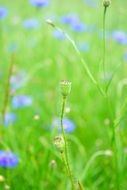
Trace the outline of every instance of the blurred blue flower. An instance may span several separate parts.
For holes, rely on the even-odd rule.
[[[8,10],[4,7],[0,7],[0,20],[3,19],[7,16],[8,12]]]
[[[31,19],[33,18],[25,20],[23,22],[23,27],[27,29],[34,29],[39,27],[39,21],[35,19]]]
[[[123,57],[124,61],[127,61],[127,52],[125,53],[124,53]]]
[[[71,25],[77,23],[79,20],[78,16],[75,14],[70,14],[63,16],[61,19],[62,23]]]
[[[127,43],[127,34],[125,32],[121,31],[116,31],[112,33],[112,38],[117,42],[121,44],[126,45]]]
[[[14,113],[6,113],[4,117],[4,126],[6,127],[15,122],[16,118],[16,114]]]
[[[63,120],[63,124],[65,132],[69,133],[74,131],[76,126],[75,125],[73,121],[67,118],[64,118]],[[54,128],[59,130],[57,131],[61,131],[60,123],[60,119],[59,118],[55,118],[53,121],[52,126]]]
[[[74,23],[71,25],[71,29],[75,32],[84,32],[88,29],[87,28],[83,23],[77,22],[78,23]]]
[[[90,49],[90,45],[89,44],[85,42],[86,43],[79,43],[78,45],[78,49],[83,52],[88,52]]]
[[[31,4],[36,7],[44,7],[48,5],[49,3],[49,1],[47,0],[30,0]]]
[[[13,43],[11,44],[9,44],[8,49],[9,52],[12,53],[16,51],[18,46],[16,45],[18,44]]]
[[[7,168],[13,168],[17,166],[19,162],[19,158],[17,157],[18,156],[13,153],[9,151],[0,150],[0,167]]]
[[[91,7],[95,7],[93,8],[97,7],[97,0],[84,0],[85,3]]]
[[[17,95],[19,96],[14,96],[12,99],[12,104],[14,108],[19,108],[27,106],[31,106],[32,104],[32,97],[31,96],[23,95]]]
[[[65,38],[65,36],[63,32],[62,31],[54,30],[53,32],[53,36],[58,39],[60,40],[64,40]]]
[[[27,75],[25,71],[21,71],[16,74],[11,76],[10,82],[11,86],[11,90],[15,90],[21,88],[23,86],[24,86],[25,83],[27,79]]]

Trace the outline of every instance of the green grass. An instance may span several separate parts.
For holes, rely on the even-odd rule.
[[[4,144],[12,151],[18,154],[20,158],[20,163],[15,169],[6,169],[0,168],[0,174],[6,178],[5,184],[9,185],[12,190],[27,190],[31,189],[36,190],[70,190],[70,183],[65,171],[65,168],[60,155],[54,146],[53,141],[58,132],[49,129],[54,117],[59,117],[61,108],[61,98],[59,90],[59,82],[63,79],[69,79],[72,83],[72,89],[67,101],[67,106],[70,107],[70,112],[66,113],[66,117],[73,120],[76,125],[75,131],[71,134],[67,134],[68,142],[69,161],[74,177],[75,181],[80,180],[87,190],[126,190],[127,186],[127,151],[125,151],[127,146],[127,140],[126,115],[127,111],[126,104],[123,110],[120,109],[126,98],[126,85],[124,86],[121,97],[118,96],[118,89],[120,82],[127,76],[127,65],[122,57],[127,48],[114,42],[111,38],[106,40],[106,60],[105,65],[106,72],[114,73],[113,79],[109,87],[108,94],[110,105],[110,110],[106,98],[102,96],[95,84],[94,85],[85,71],[82,64],[73,47],[68,40],[61,40],[55,39],[52,35],[53,29],[46,22],[47,15],[55,15],[56,19],[56,25],[66,31],[76,43],[87,41],[90,45],[90,51],[86,53],[80,52],[93,75],[103,89],[105,85],[102,79],[103,73],[102,61],[103,55],[103,42],[98,34],[101,29],[102,31],[103,11],[102,1],[99,1],[96,9],[90,7],[84,4],[82,0],[66,1],[52,0],[51,4],[47,7],[41,10],[37,10],[30,6],[28,1],[21,1],[11,2],[7,0],[1,0],[0,4],[9,7],[9,15],[0,24],[2,29],[2,33],[0,39],[0,73],[2,73],[0,80],[0,109],[2,110],[5,88],[5,84],[7,79],[11,55],[8,49],[11,43],[15,42],[18,46],[15,55],[15,72],[25,70],[27,74],[27,81],[24,87],[17,90],[14,95],[21,94],[31,95],[33,98],[33,105],[27,108],[23,108],[15,110],[11,105],[12,96],[10,96],[7,110],[16,112],[17,118],[16,122],[12,125],[6,128],[1,125],[4,131],[0,145],[1,149],[5,149]],[[127,3],[123,1],[115,0],[107,11],[106,20],[106,27],[107,31],[122,30],[126,32],[126,9]],[[96,31],[91,33],[75,33],[59,21],[62,16],[70,12],[77,12],[83,23],[92,24],[96,25]],[[28,31],[22,27],[22,20],[35,17],[43,24],[39,29]],[[112,156],[99,155],[90,165],[86,177],[82,177],[86,167],[92,156],[100,151],[106,150],[112,150]],[[113,126],[115,121],[119,120],[119,116],[115,111],[122,113],[121,118],[115,134],[116,141],[112,141]],[[17,16],[17,24],[11,24],[15,16]],[[40,115],[38,120],[33,119],[35,114]],[[32,48],[31,46],[32,40],[37,44]],[[4,190],[4,184],[0,183],[0,189]],[[56,164],[52,166],[52,160],[55,160]],[[117,185],[118,179],[115,177],[119,177],[119,189]],[[117,154],[117,164],[115,157]]]

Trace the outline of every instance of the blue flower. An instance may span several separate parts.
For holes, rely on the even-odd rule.
[[[23,22],[23,27],[27,29],[34,29],[39,27],[39,23],[38,20],[34,19],[28,19]]]
[[[76,126],[75,126],[74,122],[67,118],[64,118],[63,120],[63,124],[65,132],[69,133],[74,131]],[[60,123],[60,119],[59,118],[55,118],[53,121],[52,127],[56,129],[58,129],[58,131],[61,131]]]
[[[0,7],[0,19],[4,19],[7,15],[8,14],[8,10],[4,7]]]
[[[25,76],[27,76],[25,71],[21,71],[16,74],[11,76],[11,81],[10,79],[11,86],[11,90],[15,90],[21,88],[25,83],[27,79],[27,77]]]
[[[63,32],[62,31],[54,30],[53,32],[53,36],[58,39],[60,40],[64,40],[65,38],[65,36]]]
[[[24,95],[20,95],[18,96],[14,96],[12,99],[12,104],[14,108],[18,108],[27,106],[31,106],[32,104],[32,98],[29,96]]]
[[[71,25],[71,29],[75,32],[85,32],[87,29],[85,25],[83,23],[77,22],[78,23],[74,23]]]
[[[124,61],[127,61],[127,52],[125,53],[124,53],[123,57]]]
[[[90,49],[90,45],[87,43],[79,43],[78,46],[79,50],[83,52],[88,52]]]
[[[97,0],[84,0],[84,2],[88,5],[92,7],[96,7],[97,5]]]
[[[70,14],[63,16],[61,19],[62,23],[72,25],[78,22],[79,20],[78,16],[74,14]]]
[[[0,150],[0,167],[7,168],[12,168],[16,167],[19,162],[19,158],[17,157],[18,156],[13,153],[9,151],[6,151]]]
[[[6,127],[15,122],[16,118],[16,114],[14,113],[6,113],[4,117],[4,126]]]
[[[116,31],[112,33],[112,38],[117,42],[121,44],[126,45],[127,43],[127,34],[125,32],[121,31]]]
[[[18,46],[16,45],[18,44],[13,43],[8,46],[8,51],[11,53],[16,52]]]
[[[30,0],[31,4],[36,7],[44,7],[48,5],[49,3],[49,1],[47,0]]]

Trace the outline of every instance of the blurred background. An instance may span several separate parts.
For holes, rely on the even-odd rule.
[[[53,144],[54,136],[60,133],[59,124],[59,119],[61,108],[61,99],[59,82],[64,79],[72,81],[72,88],[66,104],[64,123],[65,130],[69,140],[68,145],[71,167],[76,179],[79,177],[84,185],[86,190],[106,189],[116,190],[116,169],[113,156],[101,156],[97,158],[85,175],[84,173],[86,165],[93,155],[102,150],[109,150],[112,155],[113,148],[112,143],[113,134],[112,127],[114,122],[119,123],[119,128],[120,140],[117,140],[118,144],[119,159],[118,166],[119,174],[120,190],[126,190],[127,182],[126,167],[127,169],[127,153],[126,149],[127,145],[126,113],[127,111],[126,107],[121,111],[121,105],[126,105],[126,101],[127,49],[127,43],[126,10],[127,2],[118,0],[112,2],[106,13],[106,27],[105,36],[106,40],[105,61],[105,78],[104,76],[102,63],[104,54],[103,27],[103,11],[104,13],[103,1],[99,0],[77,0],[73,1],[45,0],[29,0],[18,1],[0,0],[0,102],[1,114],[5,107],[4,122],[1,122],[1,150],[9,150],[15,153],[18,158],[18,165],[12,169],[5,169],[1,164],[0,175],[5,176],[5,182],[0,184],[4,190],[7,184],[10,189],[16,190],[39,189],[60,190],[71,189],[67,182],[67,178],[64,172],[64,167],[59,154]],[[93,84],[80,60],[81,56],[84,59],[92,74],[103,90],[108,85],[108,101],[100,92],[97,87]],[[64,33],[49,25],[45,20],[49,19],[58,27],[68,34],[75,43],[81,54],[79,58],[74,48]]]

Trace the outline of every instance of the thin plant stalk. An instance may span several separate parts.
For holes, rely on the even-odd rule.
[[[119,181],[120,183],[119,176],[119,171],[118,160],[119,162],[118,158],[118,154],[117,139],[117,129],[114,124],[113,120],[112,109],[111,104],[109,98],[109,96],[107,90],[108,89],[106,86],[105,92],[108,105],[108,108],[111,115],[111,119],[112,131],[112,137],[111,141],[114,152],[114,161],[115,165],[116,181],[116,189],[119,190],[120,190],[120,186]],[[106,15],[107,9],[110,4],[110,1],[104,1],[104,6],[103,21],[103,66],[104,80],[105,78],[105,67],[106,51],[106,39],[105,32],[106,30],[105,25]],[[108,2],[108,6],[107,4]]]
[[[66,101],[66,96],[63,96],[62,99],[62,107],[60,119],[62,133],[65,145],[65,163],[66,167],[70,180],[72,188],[72,190],[76,189],[75,188],[75,187],[72,175],[69,163],[68,155],[67,146],[67,142],[65,133],[63,125],[63,119],[65,107]]]
[[[103,20],[103,58],[102,62],[103,66],[103,70],[104,80],[106,76],[106,71],[105,68],[106,70],[105,66],[105,62],[106,48],[106,37],[105,32],[106,34],[105,29],[105,25],[106,15],[107,7],[104,7]]]

